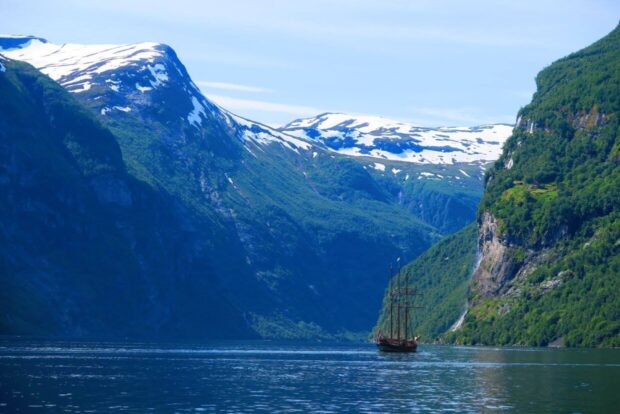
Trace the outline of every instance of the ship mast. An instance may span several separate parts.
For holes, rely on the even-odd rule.
[[[400,260],[400,256],[397,260],[398,267],[397,284],[397,335],[397,339],[400,340],[401,328],[401,275]]]
[[[409,307],[408,296],[406,296],[406,298],[404,306],[405,315],[404,326],[404,337],[405,341],[407,340],[408,336],[408,317]],[[405,295],[409,295],[409,278],[408,273],[405,277]]]
[[[402,274],[402,269],[400,265],[400,258],[398,258],[397,263],[398,273],[396,277],[396,288],[390,290],[391,295],[390,298],[390,337],[393,338],[392,334],[393,316],[393,302],[396,301],[397,315],[397,340],[401,340],[401,310],[404,311],[404,323],[402,340],[408,341],[409,333],[408,327],[409,323],[409,312],[413,309],[421,309],[424,307],[414,305],[413,300],[415,297],[420,295],[415,288],[410,288],[410,274],[406,274],[404,278],[404,287],[401,272]]]
[[[393,276],[392,266],[390,263],[389,278],[389,290],[390,312],[390,333],[389,337],[392,338],[393,336],[393,303],[394,299],[393,284],[392,276]]]

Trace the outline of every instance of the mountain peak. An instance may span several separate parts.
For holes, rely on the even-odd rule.
[[[88,45],[67,43],[63,44],[55,44],[34,36],[11,37],[4,36],[0,38],[0,51],[6,56],[13,59],[27,61],[71,91],[75,92],[66,85],[68,78],[80,78],[79,86],[87,88],[88,80],[95,75],[115,70],[121,67],[146,63],[151,63],[156,59],[163,56],[172,50],[167,46],[159,43],[150,42],[122,45],[101,44],[97,45]]]
[[[7,51],[26,47],[33,42],[40,43],[49,43],[46,39],[30,35],[0,35],[0,52],[4,53]]]
[[[50,43],[40,38],[30,37],[0,37],[0,53],[9,58],[28,62],[86,102],[96,112],[107,117],[122,117],[133,115],[146,119],[156,117],[167,125],[175,125],[179,121],[199,130],[207,120],[232,131],[239,140],[265,144],[277,142],[292,150],[309,149],[311,144],[300,139],[286,135],[264,125],[236,116],[219,107],[202,95],[173,49],[166,44],[151,42],[118,45],[108,44],[90,45],[66,43],[61,45]]]

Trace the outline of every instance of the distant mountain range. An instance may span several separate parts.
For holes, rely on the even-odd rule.
[[[172,48],[155,42],[126,45],[56,45],[36,37],[0,36],[0,89],[3,100],[0,109],[0,206],[5,213],[0,218],[0,285],[7,296],[0,301],[1,333],[49,333],[75,335],[122,335],[184,337],[325,337],[369,330],[381,305],[387,263],[397,257],[413,259],[442,236],[457,230],[473,220],[480,196],[485,162],[494,157],[483,152],[500,145],[510,132],[510,126],[427,130],[394,126],[371,129],[363,123],[348,123],[346,135],[357,138],[346,154],[327,137],[343,126],[296,121],[278,130],[230,113],[207,99],[196,86]]]
[[[297,137],[321,142],[330,150],[345,155],[371,157],[395,161],[412,162],[422,164],[443,164],[472,163],[484,164],[496,160],[501,153],[502,145],[512,132],[513,125],[499,124],[471,127],[454,127],[426,128],[375,116],[356,116],[338,113],[325,113],[312,118],[296,120],[279,129],[281,131]]]

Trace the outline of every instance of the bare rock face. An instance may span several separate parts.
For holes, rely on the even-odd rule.
[[[518,265],[510,253],[510,248],[507,242],[500,237],[498,220],[489,212],[484,212],[479,227],[479,244],[478,248],[479,256],[479,262],[472,277],[472,281],[471,290],[475,297],[489,298],[498,295],[507,281],[513,278],[518,268]]]

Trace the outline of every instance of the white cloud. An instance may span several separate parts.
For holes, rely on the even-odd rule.
[[[320,113],[325,112],[325,110],[309,106],[298,105],[270,102],[259,100],[242,99],[226,96],[214,94],[208,94],[207,97],[224,108],[233,111],[258,111],[273,112],[298,116],[313,116]]]
[[[273,90],[266,88],[255,86],[246,85],[234,83],[222,82],[201,81],[197,81],[196,84],[202,87],[213,89],[217,89],[234,91],[256,93],[268,93],[273,92]]]

